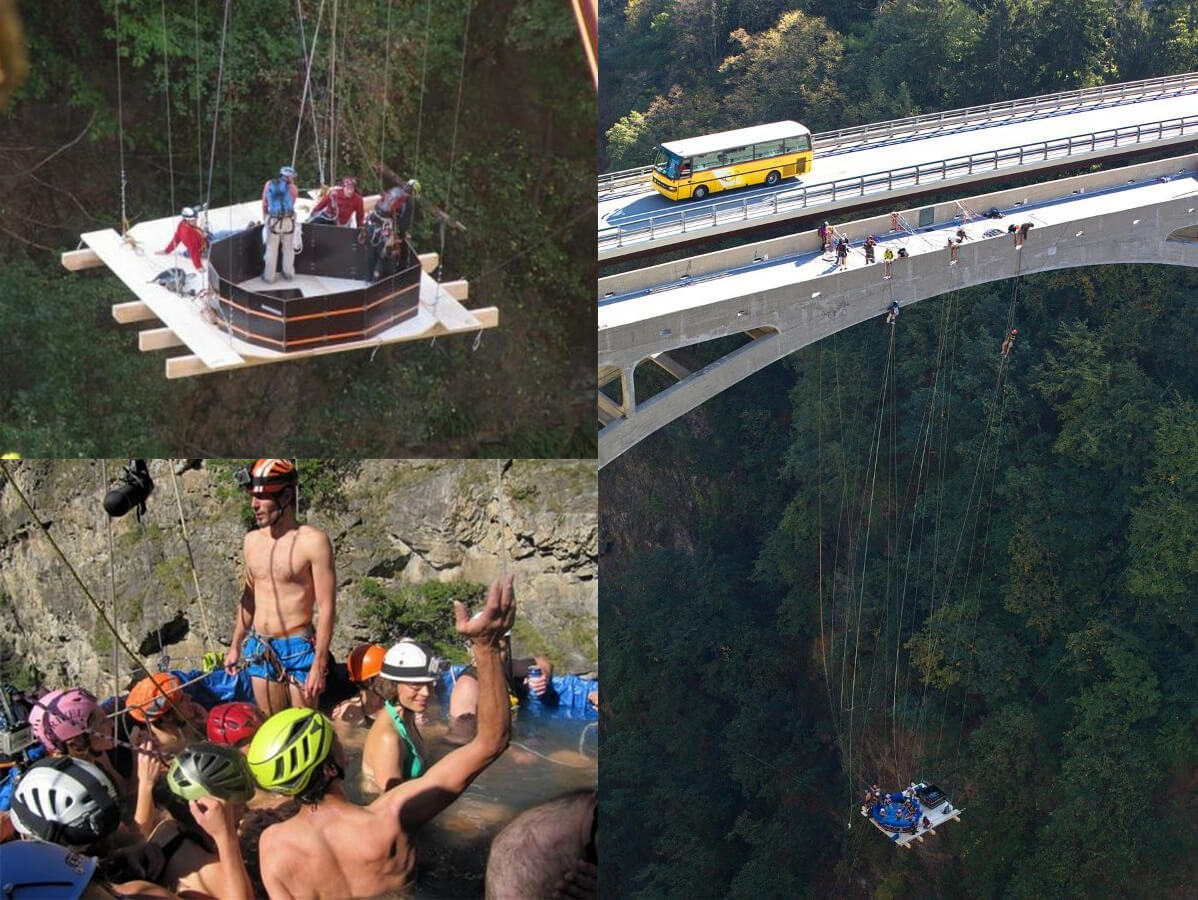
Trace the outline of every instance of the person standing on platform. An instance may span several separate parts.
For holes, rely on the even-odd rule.
[[[294,276],[294,258],[295,202],[298,197],[298,189],[295,183],[296,171],[290,166],[285,166],[280,169],[278,176],[267,181],[264,186],[262,196],[262,206],[267,230],[263,282],[274,283],[280,245],[283,253],[282,278],[289,282]]]

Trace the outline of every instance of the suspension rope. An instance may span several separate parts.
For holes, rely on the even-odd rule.
[[[220,115],[220,109],[223,90],[223,71],[229,19],[231,5],[230,0],[225,0],[219,59],[217,89],[213,123],[212,138],[209,164],[208,181],[205,200],[205,205],[210,207],[211,201],[215,158],[217,131]]]
[[[336,72],[337,42],[337,35],[339,0],[333,0],[330,43],[329,48],[329,159],[329,174],[330,182],[335,178],[337,135],[336,102],[337,89]]]
[[[176,211],[175,178],[173,166],[173,150],[171,104],[171,83],[170,76],[165,7],[165,0],[161,0],[160,5],[163,46],[163,60],[166,88],[166,114],[168,149],[168,166],[170,174],[170,193],[172,214]]]
[[[423,110],[423,101],[425,92],[431,15],[431,0],[427,0],[426,7],[426,15],[423,56],[420,85],[418,111],[418,116],[415,145],[414,168],[418,174],[420,167],[420,153]]]
[[[859,588],[855,631],[852,679],[850,695],[848,742],[848,774],[850,795],[853,787],[852,752],[856,699],[856,689],[862,610],[866,579],[866,571],[869,553],[869,539],[872,527],[872,511],[875,497],[877,469],[882,434],[885,405],[889,384],[889,372],[894,360],[894,334],[892,329],[890,337],[888,353],[883,373],[881,393],[879,399],[878,414],[871,439],[870,454],[872,461],[872,470],[869,482],[868,505],[862,497],[866,510],[866,521],[862,552],[861,575]]]
[[[193,61],[194,79],[194,92],[196,107],[196,133],[197,195],[202,195],[204,187],[202,149],[202,114],[199,63],[200,57],[199,0],[193,0],[194,42],[194,57]]]
[[[196,564],[190,542],[186,520],[184,514],[175,466],[170,466],[172,481],[184,544],[186,548],[197,601],[200,607],[202,623],[207,648],[215,646],[213,641],[205,606],[200,588]]]
[[[296,0],[301,32],[302,47],[306,60],[305,82],[298,117],[290,165],[294,167],[297,159],[299,142],[303,121],[303,116],[306,106],[311,109],[314,138],[316,145],[317,166],[321,185],[326,184],[324,176],[325,172],[315,111],[314,91],[311,86],[311,73],[318,42],[325,4],[325,0],[322,0],[318,11],[318,18],[314,31],[313,43],[310,52],[307,46],[304,19],[301,0]]]
[[[445,205],[445,213],[452,216],[452,192],[454,184],[456,161],[456,145],[464,82],[464,73],[469,43],[469,31],[473,0],[467,0],[461,59],[459,71],[459,79],[451,141],[450,168]],[[446,229],[442,227],[440,235],[440,246],[436,280],[439,285],[444,265],[444,251],[446,236]]]
[[[127,215],[127,178],[125,164],[123,128],[123,98],[121,56],[120,0],[115,0],[114,5],[116,65],[118,102],[118,135],[120,178],[121,215],[122,237],[127,238],[130,226]]]
[[[390,91],[390,82],[389,67],[392,13],[392,0],[388,0],[387,11],[387,20],[385,41],[384,89],[380,130],[379,153],[379,163],[385,162],[386,116],[389,103]]]

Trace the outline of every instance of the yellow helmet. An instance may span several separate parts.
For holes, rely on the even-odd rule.
[[[320,712],[305,708],[289,708],[270,717],[258,730],[252,739],[247,757],[247,762],[257,784],[265,790],[288,795],[295,795],[302,792],[329,755],[334,734],[331,722]]]

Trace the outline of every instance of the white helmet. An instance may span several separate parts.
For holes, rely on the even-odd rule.
[[[70,757],[44,758],[34,764],[20,779],[12,795],[11,818],[18,832],[23,835],[72,846],[89,845],[109,834],[119,826],[120,816],[116,789],[105,773],[91,762]]]
[[[181,217],[185,219],[192,219],[197,217],[196,211],[190,206],[182,207],[181,213]]]
[[[432,683],[437,680],[435,675],[439,667],[431,649],[425,644],[406,638],[390,648],[385,655],[381,673],[381,677],[388,680],[409,683]]]

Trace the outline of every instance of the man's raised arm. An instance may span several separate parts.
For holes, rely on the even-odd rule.
[[[454,750],[436,763],[421,777],[408,781],[388,792],[382,799],[396,804],[403,829],[410,832],[434,817],[451,804],[479,774],[500,756],[508,746],[510,735],[510,714],[506,676],[500,653],[501,637],[511,628],[515,615],[512,576],[491,582],[485,607],[473,617],[468,617],[465,605],[455,600],[456,630],[470,640],[478,674],[478,691],[477,734],[470,742]]]

